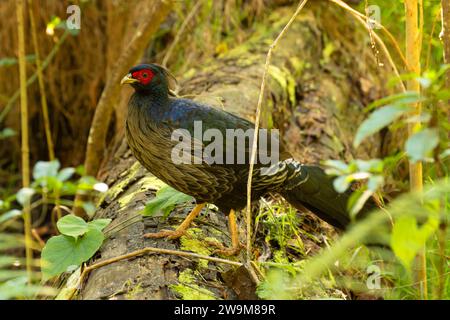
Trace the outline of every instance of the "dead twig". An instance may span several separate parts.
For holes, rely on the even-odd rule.
[[[42,69],[42,65],[39,50],[39,46],[36,31],[36,27],[34,17],[32,10],[32,0],[28,0],[28,6],[32,37],[36,62],[38,81],[40,91],[41,103],[44,124],[44,128],[46,137],[49,159],[51,161],[55,159],[54,148],[51,132],[48,110],[44,80]]]
[[[253,171],[257,148],[258,138],[258,132],[261,113],[261,108],[264,95],[265,88],[268,71],[269,68],[273,50],[274,50],[278,43],[300,12],[306,4],[308,0],[302,0],[299,4],[296,10],[288,22],[270,46],[267,55],[262,79],[261,86],[256,109],[255,124],[255,128],[254,132],[252,150],[251,154],[249,172],[247,184],[247,206],[246,210],[247,238],[247,259],[248,265],[250,265],[251,257],[251,188]]]
[[[244,265],[241,263],[225,259],[214,257],[204,255],[191,252],[177,250],[165,249],[153,247],[146,247],[123,255],[122,255],[101,261],[89,266],[84,269],[79,278],[77,288],[81,288],[82,283],[88,274],[94,270],[107,265],[124,260],[125,260],[151,253],[155,253],[173,255],[184,257],[208,260],[214,262],[227,264],[239,267]]]
[[[409,70],[408,62],[402,53],[398,44],[394,37],[380,24],[374,20],[366,17],[366,16],[355,10],[340,0],[329,0],[332,2],[343,8],[351,13],[372,35],[376,42],[378,43],[395,74],[398,79],[400,79],[399,83],[400,83],[403,93],[407,90],[401,78],[397,67],[391,55],[384,42],[377,33],[370,29],[371,27],[367,24],[367,20],[381,27],[386,33],[388,37],[389,37],[400,56],[406,67]]]

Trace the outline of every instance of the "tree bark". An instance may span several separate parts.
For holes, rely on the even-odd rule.
[[[358,124],[364,117],[362,109],[366,104],[382,95],[385,71],[377,66],[371,52],[368,38],[364,31],[350,19],[342,19],[343,11],[325,4],[311,2],[305,8],[282,40],[274,53],[263,111],[263,126],[279,128],[286,143],[293,155],[300,161],[313,163],[332,158],[348,159],[358,157],[377,156],[381,142],[377,137],[357,150],[351,150],[351,142]],[[230,241],[225,217],[211,208],[198,219],[188,235],[179,241],[143,238],[144,233],[174,228],[192,208],[193,204],[177,207],[166,221],[159,217],[143,218],[139,213],[153,196],[161,183],[138,164],[128,149],[125,139],[120,138],[99,175],[111,188],[100,201],[96,218],[112,218],[107,239],[92,263],[124,254],[149,246],[170,249],[187,250],[202,254],[211,254],[212,249],[206,245],[204,239],[209,236],[229,246]],[[92,272],[78,293],[78,299],[200,299],[242,299],[255,298],[255,286],[243,269],[228,265],[169,255],[152,254],[107,265]],[[279,32],[294,11],[295,7],[283,7],[274,10],[267,23],[271,29],[253,28],[247,32],[255,32],[247,42],[192,69],[194,76],[179,79],[182,84],[181,94],[253,120],[268,45]],[[261,260],[265,249],[257,235],[255,247]],[[245,242],[243,221],[239,221],[241,241]],[[329,230],[324,223],[319,231]],[[239,261],[244,257],[240,256],[232,259]]]

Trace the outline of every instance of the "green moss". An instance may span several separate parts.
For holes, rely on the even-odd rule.
[[[295,91],[296,86],[296,82],[294,78],[290,72],[286,69],[281,69],[273,65],[272,65],[270,66],[269,67],[268,72],[275,81],[280,85],[284,92],[286,92],[288,96],[291,105],[295,105],[296,100]]]
[[[170,287],[177,295],[181,296],[181,300],[208,300],[217,299],[213,292],[205,288],[203,288],[195,284],[196,279],[196,275],[192,269],[187,269],[179,273],[178,277],[179,283],[175,285],[171,285]]]
[[[117,201],[119,203],[120,207],[121,208],[125,207],[137,194],[144,192],[151,189],[152,190],[158,190],[162,187],[166,185],[166,184],[157,178],[153,176],[147,176],[149,177],[144,177],[140,179],[138,183],[139,187],[134,191],[120,197]]]
[[[191,228],[187,230],[187,235],[180,238],[181,245],[181,249],[186,251],[190,251],[199,254],[206,255],[210,255],[212,252],[208,246],[207,242],[205,240],[204,235],[202,230],[197,228]],[[208,264],[208,260],[200,259],[198,262],[198,266],[201,270],[201,268],[206,268]]]
[[[106,198],[110,198],[111,200],[115,200],[119,194],[123,192],[125,189],[136,176],[138,172],[141,167],[141,165],[136,161],[130,168],[130,169],[125,172],[120,176],[122,176],[126,175],[126,178],[122,179],[121,180],[120,178],[118,183],[110,187],[108,191],[98,200],[97,205],[98,207]]]
[[[305,61],[295,56],[294,57],[290,57],[289,60],[291,64],[294,69],[294,72],[293,77],[295,78],[299,78],[302,74],[303,71],[305,67]]]
[[[141,284],[140,283],[136,284],[138,285],[132,286],[131,281],[127,284],[127,287],[131,287],[131,290],[130,290],[125,294],[125,298],[128,300],[136,300],[138,294],[142,293],[144,291]]]

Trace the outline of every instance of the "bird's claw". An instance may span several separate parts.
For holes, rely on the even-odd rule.
[[[211,245],[216,247],[217,249],[212,252],[212,254],[218,254],[226,256],[233,256],[238,254],[243,247],[244,247],[242,243],[240,243],[235,247],[226,247],[223,245],[217,242],[209,241],[206,242]]]
[[[171,240],[177,239],[184,235],[184,231],[170,230],[161,230],[161,231],[154,233],[148,233],[143,236],[146,238],[150,238],[154,239],[163,238],[167,238]]]
[[[213,250],[213,254],[218,254],[226,256],[233,256],[237,255],[240,252],[241,248],[240,246],[236,246],[238,247],[225,248]]]

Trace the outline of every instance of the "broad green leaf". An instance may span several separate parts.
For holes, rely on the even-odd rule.
[[[193,198],[172,188],[168,186],[164,186],[156,193],[156,197],[148,202],[143,212],[143,216],[152,216],[156,213],[162,211],[165,218],[172,211],[177,204],[184,203],[192,200]]]
[[[12,256],[7,256],[3,255],[1,256],[0,257],[0,268],[2,268],[13,265],[14,262],[18,261],[23,262],[22,259],[20,259],[16,257]]]
[[[76,184],[70,181],[66,181],[62,186],[61,190],[60,191],[62,195],[72,195],[76,193],[78,189]]]
[[[57,227],[58,229],[62,234],[76,238],[84,234],[88,231],[88,224],[81,218],[72,214],[63,217],[57,221]]]
[[[58,160],[54,160],[52,161],[38,161],[35,165],[33,169],[33,178],[36,180],[43,177],[56,177],[58,173],[59,167],[60,169],[60,164]]]
[[[9,128],[4,128],[4,129],[0,131],[0,139],[5,139],[16,135],[17,134],[13,129]]]
[[[24,298],[31,299],[36,298],[36,295],[43,296],[52,296],[57,292],[52,288],[48,287],[44,287],[41,285],[33,285],[28,282],[28,277],[25,275],[23,276],[16,277],[7,281],[0,283],[0,300],[17,299],[23,300]]]
[[[327,166],[335,168],[340,170],[345,171],[347,170],[348,166],[344,161],[340,160],[327,160],[323,163]]]
[[[104,239],[103,233],[94,228],[93,228],[76,241],[73,237],[63,235],[55,236],[49,239],[41,254],[41,267],[44,281],[52,277],[60,274],[64,272],[71,266],[79,266],[84,262],[91,258],[100,247]]]
[[[92,202],[88,201],[89,202],[84,202],[82,203],[82,207],[85,211],[87,215],[91,218],[95,214],[96,208],[96,207]]]
[[[92,190],[94,185],[99,182],[93,177],[91,176],[82,176],[79,180],[77,185],[78,189],[83,190]]]
[[[107,226],[111,223],[112,219],[96,219],[94,220],[89,222],[88,225],[89,229],[93,229],[92,228],[99,230],[97,231],[101,231]]]
[[[438,156],[442,159],[446,159],[445,158],[450,156],[450,148],[445,150]]]
[[[16,217],[21,216],[22,212],[20,210],[14,209],[0,215],[0,224],[1,224],[7,221]]]
[[[36,184],[42,187],[44,187],[48,189],[49,190],[59,190],[62,188],[63,184],[63,182],[58,179],[57,176],[44,176],[37,179],[35,180],[33,184]]]
[[[340,175],[344,173],[349,173],[349,165],[347,165],[344,161],[338,160],[327,160],[322,163],[327,167],[325,171],[329,175]]]
[[[384,182],[384,177],[380,175],[372,175],[368,180],[367,186],[370,191],[375,192],[378,188],[382,186]]]
[[[383,171],[383,167],[384,165],[382,160],[378,159],[363,160],[357,159],[355,161],[358,167],[359,171],[377,173],[382,173]]]
[[[350,185],[350,182],[347,175],[342,175],[344,176],[340,176],[333,180],[333,184],[334,188],[337,192],[342,193],[346,191]]]
[[[75,173],[75,169],[71,167],[69,167],[61,170],[57,175],[58,180],[61,181],[65,181],[71,178],[74,173]]]
[[[443,90],[439,90],[436,94],[435,92],[436,99],[441,100],[449,100],[450,98],[450,89],[441,89]]]
[[[409,157],[412,162],[416,162],[424,160],[429,156],[433,149],[437,146],[439,142],[439,138],[438,133],[436,129],[425,129],[416,133],[408,139],[405,145],[405,150]]]
[[[368,105],[365,109],[366,113],[367,112],[381,106],[392,105],[407,104],[422,101],[423,99],[420,94],[414,91],[408,91],[402,93],[391,95],[388,96],[377,100]]]
[[[8,57],[0,59],[0,67],[12,66],[18,63],[18,59],[10,57]],[[26,55],[26,61],[29,62],[33,62],[36,60],[36,56],[33,54],[29,54],[31,55]]]
[[[283,300],[294,299],[293,290],[286,290],[287,286],[288,288],[292,282],[292,279],[286,271],[275,268],[271,268],[268,272],[266,277],[264,281],[259,284],[256,291],[259,297],[263,299],[278,299]]]
[[[391,246],[395,254],[405,267],[405,268],[409,270],[413,261],[419,250],[423,247],[430,236],[438,227],[438,219],[431,217],[428,220],[421,228],[418,228],[416,218],[409,216],[401,216],[395,223],[392,231],[391,240]]]
[[[354,219],[364,206],[364,205],[367,201],[373,194],[374,193],[370,190],[360,190],[353,192],[353,193],[350,198],[348,204],[350,207],[349,213],[352,219]]]
[[[402,105],[389,105],[378,109],[372,113],[370,115],[360,126],[357,131],[354,142],[354,147],[359,146],[362,141],[367,137],[377,132],[383,128],[389,125],[398,118],[402,115],[410,111],[412,108]]]
[[[35,192],[35,190],[31,188],[22,188],[17,192],[16,196],[17,202],[18,202],[23,206],[28,202],[30,201],[32,196]]]

